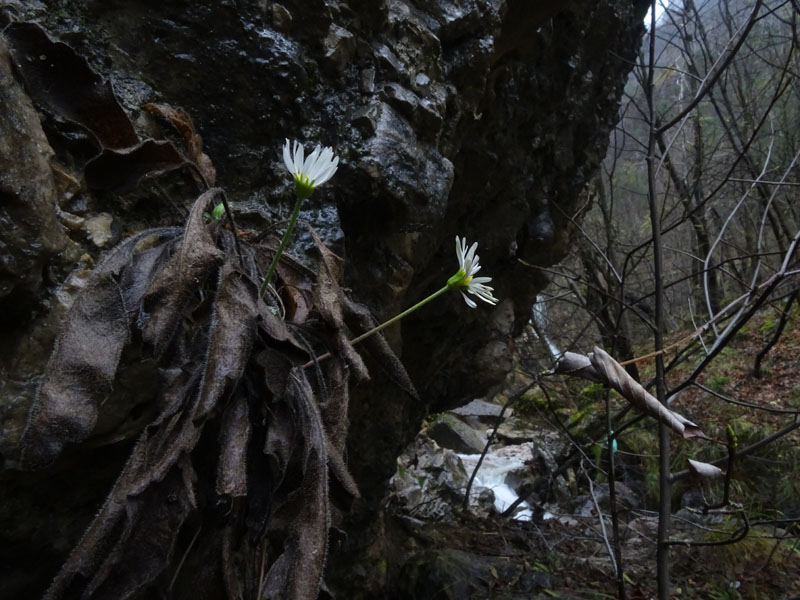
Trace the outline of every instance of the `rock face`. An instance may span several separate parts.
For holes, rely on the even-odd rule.
[[[625,79],[641,37],[646,0],[576,0],[570,3],[517,0],[317,0],[299,1],[235,0],[88,2],[0,0],[0,22],[35,20],[53,38],[72,46],[110,86],[139,135],[153,126],[143,106],[156,102],[182,108],[192,121],[214,168],[202,173],[225,189],[242,226],[262,231],[289,212],[289,184],[278,153],[285,137],[333,146],[341,159],[339,171],[300,213],[345,260],[345,281],[356,299],[370,306],[377,318],[387,317],[438,289],[456,269],[452,246],[455,234],[477,241],[484,271],[493,277],[499,306],[468,309],[456,294],[446,295],[386,332],[424,401],[416,406],[371,362],[372,381],[356,390],[350,402],[349,465],[363,496],[340,526],[347,534],[329,560],[329,585],[349,599],[381,594],[379,505],[401,449],[414,437],[425,414],[461,405],[500,383],[509,367],[511,338],[528,319],[535,294],[546,283],[543,274],[522,264],[550,265],[569,250],[570,220],[586,208],[582,189],[603,156]],[[51,477],[33,477],[10,470],[17,462],[17,444],[59,322],[95,258],[120,237],[147,226],[178,224],[196,194],[190,182],[165,192],[157,181],[137,180],[122,186],[103,183],[114,174],[109,162],[93,171],[85,165],[97,152],[79,118],[39,118],[0,44],[0,135],[0,308],[2,332],[0,428],[3,465],[0,522],[18,522],[24,509],[48,513],[48,498],[63,495],[47,488],[69,479],[68,464]],[[45,527],[41,518],[26,514],[31,529],[15,525],[12,544],[16,558],[2,578],[14,590],[35,590],[47,581],[105,494],[113,470],[104,463],[103,474],[76,483],[81,492],[62,500],[71,527]],[[308,234],[298,235],[293,251],[302,257],[312,246]],[[55,540],[28,536],[33,529],[63,531]],[[130,443],[142,426],[133,422],[118,442]],[[30,571],[33,585],[23,572],[35,562],[39,571]],[[355,576],[351,565],[360,558],[364,566]],[[25,494],[35,494],[37,502],[25,505]]]

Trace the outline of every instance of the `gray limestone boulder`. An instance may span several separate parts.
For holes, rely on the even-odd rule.
[[[476,454],[481,453],[486,444],[486,439],[484,433],[473,428],[457,417],[448,413],[444,413],[428,426],[427,435],[442,447],[450,449],[458,453],[467,454]]]

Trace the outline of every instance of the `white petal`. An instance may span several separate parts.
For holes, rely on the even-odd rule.
[[[465,267],[464,269],[467,275],[467,276],[471,276],[474,271],[473,268],[474,263],[477,262],[477,257],[475,257],[475,253],[478,245],[477,242],[474,242],[467,253],[464,260]]]
[[[327,164],[326,153],[330,150],[326,148],[317,155],[314,160],[310,162],[307,173],[311,180],[317,182],[320,178],[321,173],[323,172]],[[320,149],[319,145],[316,149]]]
[[[291,155],[291,146],[290,142],[287,137],[285,144],[283,148],[283,160],[286,167],[288,171],[294,175],[293,167],[294,167]]]
[[[471,280],[469,284],[470,285],[482,284],[490,282],[493,279],[490,277],[476,277]]]
[[[304,177],[309,176],[311,169],[312,165],[314,165],[321,150],[321,146],[317,145],[313,152],[307,157],[305,159],[302,166],[301,172]]]
[[[471,281],[468,290],[468,292],[479,297],[483,301],[493,305],[500,301],[492,295],[493,288],[480,284],[472,285]]]
[[[462,291],[462,295],[467,305],[472,308],[477,308],[477,304],[473,301],[463,292]]]
[[[320,185],[328,181],[335,173],[337,169],[338,165],[338,156],[333,161],[326,165],[318,176],[315,180],[315,185]]]
[[[295,141],[293,151],[293,167],[294,165],[293,173],[298,174],[302,173],[302,169],[304,158],[304,149],[299,141]]]
[[[459,270],[463,270],[464,264],[464,248],[461,240],[458,235],[455,237],[456,245],[456,252],[457,258],[459,265]]]

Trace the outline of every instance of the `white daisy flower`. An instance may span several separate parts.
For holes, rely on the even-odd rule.
[[[467,241],[456,236],[456,252],[459,265],[459,271],[447,281],[447,289],[457,289],[461,292],[466,304],[472,308],[476,308],[477,304],[465,294],[469,293],[490,304],[495,305],[499,300],[492,295],[493,289],[485,284],[491,281],[491,277],[473,277],[480,269],[479,258],[475,253],[477,249],[477,241],[467,248]]]
[[[318,144],[313,152],[306,157],[301,143],[295,140],[292,145],[287,138],[283,149],[283,160],[288,171],[292,174],[295,184],[295,192],[299,197],[306,198],[311,195],[315,188],[327,182],[335,173],[338,166],[339,158],[334,156],[333,151],[330,147],[321,148]]]

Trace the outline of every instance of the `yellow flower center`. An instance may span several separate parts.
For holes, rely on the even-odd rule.
[[[295,192],[298,197],[307,198],[312,194],[315,188],[314,181],[310,179],[308,174],[297,173],[294,175],[295,187]]]

